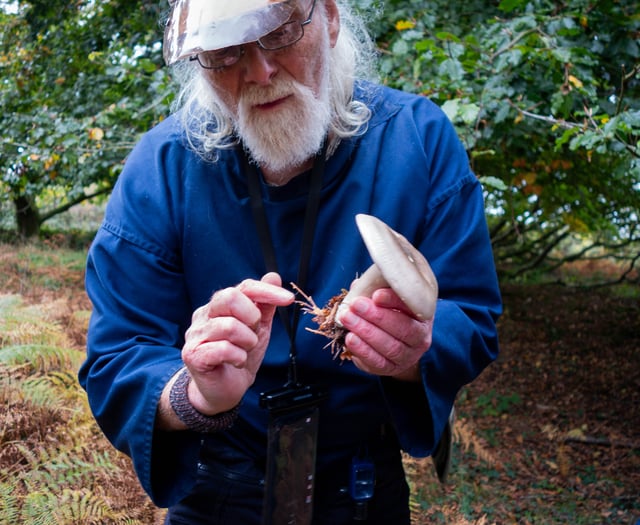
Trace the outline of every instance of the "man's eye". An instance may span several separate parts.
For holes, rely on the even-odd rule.
[[[213,51],[209,53],[209,57],[214,60],[223,60],[228,57],[234,54],[232,48],[225,48],[219,50]]]
[[[286,24],[273,31],[261,40],[266,40],[271,43],[287,42],[290,38],[292,31],[292,27],[290,24]]]
[[[288,29],[282,27],[275,30],[268,35],[270,38],[274,38],[277,39],[289,33]]]

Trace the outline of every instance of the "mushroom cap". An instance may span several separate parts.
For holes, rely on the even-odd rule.
[[[428,320],[434,316],[438,293],[438,287],[436,279],[426,258],[403,236],[395,231],[382,221],[374,216],[359,213],[356,217],[356,223],[363,240],[375,265],[387,283],[396,293],[403,302],[419,320]]]

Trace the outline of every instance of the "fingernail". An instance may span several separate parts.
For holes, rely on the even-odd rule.
[[[359,314],[363,314],[367,312],[369,308],[369,305],[367,301],[359,299],[356,299],[352,305],[351,306],[355,312]]]
[[[358,336],[351,332],[349,332],[346,337],[345,343],[347,347],[352,349],[357,347],[361,344],[361,340]]]
[[[345,309],[339,314],[338,320],[342,325],[348,328],[353,326],[357,323],[358,317],[352,313],[349,309]]]

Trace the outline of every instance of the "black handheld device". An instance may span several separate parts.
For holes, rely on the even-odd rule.
[[[313,492],[315,480],[315,470],[319,413],[319,403],[329,395],[327,389],[317,385],[286,385],[278,389],[260,394],[260,405],[269,410],[268,445],[262,525],[278,525],[286,523],[294,523],[298,525],[310,525],[313,517]]]

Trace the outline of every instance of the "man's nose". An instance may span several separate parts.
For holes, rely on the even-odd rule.
[[[245,52],[242,58],[244,73],[244,81],[251,82],[262,85],[266,85],[270,83],[272,78],[277,72],[277,67],[274,58],[273,52],[263,49],[256,44],[250,44],[245,46]]]

